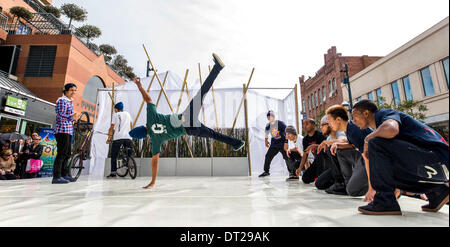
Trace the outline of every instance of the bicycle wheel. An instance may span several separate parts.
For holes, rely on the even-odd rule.
[[[83,164],[83,158],[82,160],[80,154],[75,154],[77,155],[73,156],[69,164],[69,176],[71,176],[73,178],[78,179],[81,174],[83,169],[84,169]]]
[[[120,177],[125,177],[128,173],[128,168],[126,164],[125,166],[126,162],[125,159],[119,158],[117,161],[117,167],[116,174]]]
[[[128,157],[128,170],[130,175],[132,179],[135,179],[137,175],[137,166],[135,161],[133,157]]]

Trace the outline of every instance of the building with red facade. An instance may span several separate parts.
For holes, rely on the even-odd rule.
[[[362,56],[344,56],[340,53],[337,53],[337,49],[333,45],[324,56],[324,65],[316,73],[315,77],[310,77],[305,80],[305,76],[303,75],[299,78],[301,90],[302,112],[304,117],[316,119],[329,107],[336,104],[342,104],[343,100],[342,88],[341,84],[345,74],[340,71],[344,68],[343,64],[348,64],[349,75],[352,76],[370,65],[382,57],[370,57],[366,55]]]
[[[69,27],[51,14],[44,11],[41,6],[51,4],[49,0],[1,0],[0,5],[1,12],[0,17],[0,70],[7,77],[12,78],[29,90],[33,95],[49,103],[54,103],[62,94],[61,92],[65,83],[73,83],[77,85],[78,91],[74,99],[74,107],[77,114],[85,110],[94,117],[97,92],[98,88],[110,87],[113,83],[118,84],[125,82],[110,66],[105,63],[104,56],[90,49],[85,42],[86,40],[78,34],[73,26]],[[33,13],[33,19],[27,20],[14,18],[9,9],[15,6],[23,7]],[[3,119],[18,117],[4,111],[1,104],[0,111]],[[20,130],[20,118],[15,129]]]

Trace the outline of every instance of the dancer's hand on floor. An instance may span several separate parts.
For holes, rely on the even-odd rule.
[[[370,185],[369,188],[369,189],[365,196],[366,197],[362,200],[365,202],[371,203],[373,200],[376,193],[376,192],[373,188],[372,189]]]
[[[300,176],[301,172],[299,167],[296,171],[296,175],[299,176]]]

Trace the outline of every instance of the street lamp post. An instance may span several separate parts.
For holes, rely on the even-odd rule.
[[[347,85],[349,98],[349,111],[351,118],[352,116],[352,112],[353,106],[351,90],[349,76],[348,65],[346,62],[344,65],[344,69],[342,70],[341,68],[340,72],[345,73],[345,76],[343,80],[343,84]]]

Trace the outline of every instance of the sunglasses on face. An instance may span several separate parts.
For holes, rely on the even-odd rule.
[[[329,124],[327,123],[323,123],[325,124],[321,124],[321,126],[325,126]]]

